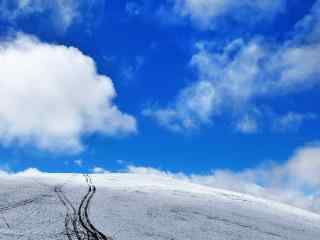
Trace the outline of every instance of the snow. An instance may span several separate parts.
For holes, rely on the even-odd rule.
[[[97,229],[116,240],[184,240],[188,239],[205,240],[276,240],[280,239],[297,240],[317,240],[320,235],[320,216],[294,207],[238,193],[203,186],[165,176],[148,174],[116,173],[92,174],[91,178],[97,190],[89,207],[89,217]],[[49,239],[67,239],[65,225],[66,208],[62,205],[54,191],[54,186],[62,186],[63,191],[74,206],[78,207],[82,199],[89,189],[83,174],[51,174],[41,173],[35,170],[29,170],[23,173],[12,175],[0,173],[0,240],[27,239],[38,240]]]

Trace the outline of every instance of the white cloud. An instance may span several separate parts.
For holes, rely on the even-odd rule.
[[[205,29],[215,28],[218,22],[227,17],[231,18],[237,21],[246,22],[255,22],[264,19],[268,19],[285,8],[286,2],[285,0],[274,1],[272,0],[245,0],[241,1],[227,0],[169,0],[169,9],[166,9],[166,15],[170,14],[175,17],[189,20],[198,27]]]
[[[318,31],[319,21],[305,21],[312,19],[318,19],[320,14],[320,0],[309,14],[297,24],[294,38],[289,39],[280,45],[270,43],[264,38],[254,38],[248,41],[241,39],[237,39],[222,47],[213,42],[197,42],[196,47],[196,52],[189,62],[197,74],[197,81],[181,90],[174,102],[165,107],[154,106],[147,108],[144,114],[157,120],[159,124],[171,130],[180,130],[192,129],[212,122],[213,118],[228,113],[238,121],[237,128],[252,131],[257,127],[252,119],[244,119],[252,107],[257,109],[256,100],[265,100],[270,97],[281,96],[309,89],[319,83],[320,67],[320,40],[313,37]]]
[[[195,128],[201,125],[211,123],[213,117],[216,117],[222,114],[227,110],[237,113],[249,104],[251,100],[261,89],[260,85],[261,81],[258,77],[259,73],[259,62],[266,56],[266,50],[260,46],[259,40],[254,40],[246,44],[243,40],[239,39],[234,41],[222,49],[222,53],[210,52],[211,45],[208,43],[197,43],[198,51],[192,58],[190,62],[191,66],[196,70],[198,77],[198,81],[187,87],[180,92],[175,102],[167,108],[149,108],[147,116],[153,117],[162,125],[170,129],[174,128],[182,130]]]
[[[86,0],[24,0],[4,0],[0,2],[0,18],[5,19],[12,23],[29,16],[44,15],[41,21],[46,21],[49,19],[52,23],[54,27],[63,32],[67,30],[70,26],[76,22],[80,22],[85,15],[87,10],[100,0],[94,0],[90,1]]]
[[[154,168],[150,167],[140,167],[132,165],[128,165],[126,170],[127,172],[137,174],[145,174],[154,175],[158,175],[167,176],[172,174],[170,172],[164,172]],[[177,176],[174,174],[171,175],[173,176]]]
[[[236,123],[236,129],[241,132],[244,133],[248,133],[248,134],[257,132],[258,128],[258,125],[256,119],[248,115],[246,115]]]
[[[124,64],[122,72],[122,75],[126,83],[128,83],[135,78],[136,74],[140,71],[141,68],[144,63],[144,57],[140,56],[136,56],[133,61],[132,64]]]
[[[320,1],[316,0],[311,10],[311,12],[300,21],[298,22],[296,26],[296,30],[297,36],[296,35],[297,40],[308,41],[306,42],[312,43],[319,42],[320,36],[320,27],[319,29],[320,23]]]
[[[123,165],[127,163],[127,161],[119,159],[120,160],[115,161],[118,163],[116,164]]]
[[[209,81],[200,81],[199,83],[190,86],[184,89],[179,95],[175,104],[165,109],[158,109],[151,106],[143,111],[143,115],[146,116],[151,117],[158,121],[160,125],[174,131],[180,131],[186,129],[192,129],[198,127],[198,122],[209,123],[211,115],[215,114],[215,106],[219,105],[219,99],[213,86]]]
[[[307,186],[312,188],[319,189],[320,185],[320,171],[319,173],[320,165],[320,147],[316,145],[317,146],[312,146],[301,149],[292,157],[288,163],[284,168],[285,171],[289,177],[291,177],[292,184],[297,185],[303,186]]]
[[[278,51],[272,58],[269,66],[271,73],[278,73],[279,75],[278,80],[273,82],[273,89],[280,90],[284,92],[296,91],[299,90],[312,87],[319,82],[318,77],[320,73],[319,65],[320,47],[320,42],[316,43],[301,45],[295,45],[283,48]]]
[[[109,171],[101,167],[95,167],[90,171],[93,173],[98,174],[102,174],[109,173]]]
[[[1,97],[0,108],[0,139],[3,144],[20,143],[31,143],[42,149],[54,151],[78,151],[82,149],[81,136],[97,132],[107,135],[116,136],[120,134],[136,132],[136,122],[134,118],[121,112],[112,102],[116,94],[111,78],[98,74],[93,60],[82,53],[76,48],[43,43],[29,36],[19,34],[15,39],[0,44],[0,93]]]
[[[81,159],[76,159],[78,160],[74,160],[74,164],[80,167],[83,165],[83,160]]]
[[[39,170],[36,168],[29,168],[27,169],[17,173],[12,173],[9,175],[14,176],[27,176],[25,177],[34,176],[38,176],[46,173]]]
[[[295,130],[299,129],[303,122],[307,120],[313,120],[317,118],[317,115],[310,113],[303,114],[294,112],[290,112],[274,120],[274,126],[275,130],[283,131],[286,130]]]
[[[131,166],[128,167],[128,173],[148,174],[171,177],[213,187],[250,194],[259,197],[278,201],[282,202],[313,211],[320,212],[320,159],[320,145],[308,145],[298,149],[288,161],[281,165],[272,164],[254,169],[250,169],[240,172],[234,172],[227,170],[216,170],[207,175],[187,175],[180,173],[163,172],[157,169]]]

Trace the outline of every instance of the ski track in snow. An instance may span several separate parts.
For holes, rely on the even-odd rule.
[[[320,235],[320,216],[294,207],[241,194],[202,186],[162,176],[135,174],[93,174],[89,175],[71,174],[48,174],[32,173],[34,174],[0,175],[0,240],[51,240],[183,240],[318,240]]]

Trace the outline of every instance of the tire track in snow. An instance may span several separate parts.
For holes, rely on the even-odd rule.
[[[85,239],[80,235],[81,229],[78,223],[78,217],[77,212],[75,208],[71,202],[66,196],[64,192],[62,190],[62,186],[58,185],[54,187],[54,190],[58,197],[60,201],[64,206],[66,209],[65,223],[64,225],[65,229],[65,233],[68,239],[69,240],[80,240]]]
[[[91,177],[88,175],[84,175],[85,178],[89,188],[87,193],[83,199],[82,200],[78,210],[78,214],[80,221],[81,224],[87,231],[88,236],[90,240],[113,240],[110,236],[106,236],[95,227],[90,220],[88,212],[89,212],[89,208],[91,200],[96,192],[96,188],[95,185],[93,185]]]
[[[68,239],[69,240],[113,240],[113,237],[106,236],[95,227],[90,220],[89,215],[89,209],[90,203],[93,197],[96,192],[96,187],[93,185],[91,177],[88,175],[84,175],[86,182],[88,185],[88,191],[82,199],[80,204],[77,210],[73,205],[62,190],[62,186],[55,186],[54,190],[58,197],[61,203],[65,206],[66,210],[65,222],[64,227],[65,225],[65,233]]]

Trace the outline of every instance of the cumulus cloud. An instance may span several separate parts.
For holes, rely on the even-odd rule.
[[[298,149],[288,161],[281,165],[273,163],[253,169],[249,169],[239,172],[235,172],[228,170],[215,170],[206,175],[186,175],[182,173],[178,173],[164,172],[153,168],[129,166],[127,172],[141,174],[149,174],[169,177],[204,185],[249,194],[254,196],[282,202],[313,211],[320,212],[320,159],[320,148],[319,144],[313,144]]]
[[[106,76],[98,74],[94,61],[76,48],[43,43],[32,37],[21,34],[16,37],[0,44],[0,93],[1,97],[0,108],[0,140],[2,144],[18,143],[23,144],[32,144],[41,149],[53,151],[69,151],[73,152],[82,150],[83,146],[81,136],[95,133],[100,133],[111,136],[136,132],[136,122],[133,117],[121,112],[112,102],[116,95],[112,80]]]
[[[94,5],[103,0],[95,0],[91,1],[85,0],[23,0],[4,0],[0,2],[0,18],[6,20],[10,23],[14,23],[19,20],[23,19],[27,17],[41,16],[41,22],[47,21],[49,19],[53,26],[59,30],[63,32],[67,30],[70,26],[76,22],[80,22],[82,18],[86,16],[87,9],[92,9]]]
[[[299,22],[294,30],[294,37],[279,45],[270,43],[265,39],[258,37],[248,40],[236,39],[222,47],[212,42],[197,42],[196,51],[189,63],[199,77],[195,82],[181,90],[174,102],[165,107],[152,106],[146,109],[144,114],[157,120],[161,125],[173,130],[182,130],[195,128],[201,125],[211,123],[213,118],[228,112],[239,121],[236,128],[249,132],[255,131],[257,127],[254,119],[246,116],[256,104],[257,100],[264,100],[270,97],[281,96],[309,89],[319,83],[320,66],[320,38],[313,37],[318,34],[319,22],[312,19],[319,19],[320,11],[320,0],[314,6],[312,11]]]
[[[216,27],[217,23],[222,20],[227,16],[234,20],[248,23],[249,22],[255,22],[264,19],[268,19],[285,8],[286,4],[285,0],[274,1],[270,0],[245,0],[241,1],[225,0],[168,0],[168,6],[162,7],[162,11],[167,16],[173,15],[174,18],[186,19],[190,20],[194,25],[203,29],[211,29]]]

